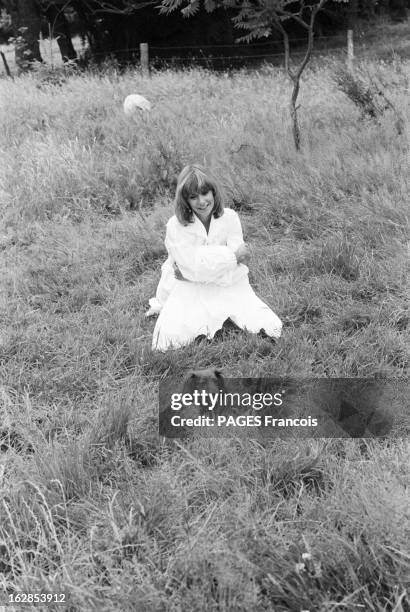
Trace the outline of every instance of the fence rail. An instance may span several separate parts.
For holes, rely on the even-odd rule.
[[[268,42],[248,43],[239,44],[241,43],[223,44],[213,44],[191,45],[157,46],[150,46],[150,49],[161,50],[186,49],[194,49],[198,48],[202,49],[211,48],[250,48],[266,46],[276,46],[282,42],[278,41],[266,41]],[[323,40],[330,40],[334,41],[338,39],[341,40],[345,40],[345,35],[337,35],[333,36],[321,36],[316,38],[316,42],[319,42]],[[300,42],[306,42],[308,38],[297,38],[291,40],[291,43]]]
[[[151,45],[142,42],[138,47],[130,47],[101,52],[93,53],[92,57],[119,57],[125,61],[139,62],[143,73],[148,74],[151,66],[196,63],[200,65],[213,65],[224,69],[230,65],[251,64],[254,60],[278,63],[279,58],[284,58],[284,51],[277,51],[281,41],[259,41],[248,43],[185,45]],[[314,56],[322,53],[339,51],[345,58],[349,68],[353,64],[355,53],[362,56],[366,51],[366,46],[360,33],[356,34],[353,42],[353,31],[343,33],[332,36],[319,36],[315,39]],[[41,53],[46,62],[52,66],[63,64],[54,40],[47,41],[40,40]],[[13,46],[1,45],[0,67],[3,63],[3,75],[12,76],[8,64],[14,68]],[[298,43],[306,42],[306,38],[292,39],[291,58],[303,56],[305,52]],[[88,49],[73,38],[73,42],[79,57],[83,56]],[[392,43],[386,40],[386,50],[395,51]]]
[[[240,60],[244,61],[247,60],[268,58],[277,57],[283,57],[284,53],[266,53],[262,54],[240,55],[231,56],[233,55],[222,55],[216,56],[212,55],[208,56],[178,56],[160,57],[156,56],[155,59],[163,61],[167,61],[171,62],[176,61],[183,61],[188,62],[194,60],[202,61],[227,60]],[[339,47],[328,47],[325,49],[314,49],[312,53],[317,53],[323,51],[340,50],[346,53],[346,50]],[[305,56],[305,51],[292,52],[292,56]]]
[[[250,61],[258,59],[268,59],[284,57],[284,52],[276,52],[278,42],[264,42],[262,43],[252,43],[240,46],[236,45],[186,45],[169,47],[167,46],[155,46],[149,47],[148,43],[141,43],[139,48],[140,54],[140,63],[143,73],[148,74],[150,66],[150,51],[154,52],[155,60],[174,62],[188,62],[193,60],[203,62]],[[233,49],[239,49],[248,50],[252,48],[260,49],[263,45],[265,47],[269,46],[274,48],[273,52],[227,55],[218,55],[186,56],[179,55],[162,57],[157,55],[157,52],[175,50],[198,50],[201,54],[204,50]],[[341,50],[341,46],[331,46],[320,44],[327,40],[334,42],[338,41],[346,44],[347,61],[350,68],[351,67],[354,55],[353,36],[352,30],[348,30],[346,35],[340,35],[329,37],[321,37],[317,38],[317,45],[313,51],[314,53],[326,51]],[[303,56],[307,52],[296,50],[291,52],[291,56]],[[306,38],[301,39],[293,39],[292,43],[303,41],[306,42]]]
[[[189,45],[175,45],[171,46],[165,45],[149,45],[149,51],[153,52],[191,50],[199,50],[197,51],[222,49],[245,50],[267,47],[272,47],[276,48],[281,45],[280,41],[270,42],[250,43],[245,43],[241,44],[237,43],[219,45],[215,44]],[[141,44],[137,47],[131,47],[115,49],[111,50],[107,53],[106,51],[93,53],[94,56],[101,56],[103,55],[127,53],[132,54],[140,53],[141,49]],[[315,43],[317,47],[321,46],[322,41],[343,42],[347,39],[345,35],[330,36],[317,38]],[[292,39],[291,43],[306,42],[306,38],[300,38],[296,39]],[[274,54],[279,57],[284,54],[282,52]],[[182,58],[188,59],[192,56],[187,55]],[[265,55],[273,55],[268,51]],[[223,55],[227,58],[233,56]],[[329,48],[326,43],[325,49]],[[244,58],[248,57],[247,55],[243,55]],[[253,54],[248,56],[253,57]],[[294,53],[298,53],[296,50]]]

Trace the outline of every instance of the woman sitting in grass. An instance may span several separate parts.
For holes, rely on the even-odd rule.
[[[162,267],[162,274],[155,297],[150,300],[150,309],[147,316],[159,313],[153,335],[152,349],[162,351],[185,346],[201,335],[211,339],[228,319],[238,327],[254,333],[263,332],[274,339],[281,335],[282,323],[275,313],[257,297],[249,283],[247,266],[250,256],[248,248],[243,239],[241,224],[237,213],[231,209],[224,209],[219,188],[214,179],[199,165],[189,165],[184,168],[178,178],[175,201],[175,214],[167,223],[165,243],[168,253],[168,258]]]

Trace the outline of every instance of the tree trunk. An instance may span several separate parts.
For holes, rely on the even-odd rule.
[[[299,78],[294,81],[290,104],[290,114],[292,122],[292,130],[295,147],[296,151],[300,151],[301,142],[300,129],[297,112],[298,108],[296,105],[300,87],[300,82]]]
[[[46,11],[46,15],[50,25],[50,35],[57,40],[63,62],[77,59],[77,55],[72,43],[71,35],[69,29],[69,25],[64,14],[63,8],[59,7],[54,4],[50,4]]]
[[[347,9],[347,29],[349,29],[355,31],[358,18],[359,7],[359,3],[358,0],[349,0],[348,6]]]
[[[39,39],[41,24],[41,12],[36,0],[7,0],[6,7],[11,17],[13,30],[15,39],[15,61],[19,72],[29,71],[34,61],[42,61],[39,44]]]
[[[292,124],[292,129],[295,147],[296,151],[300,151],[301,145],[301,137],[298,116],[298,111],[297,100],[300,88],[300,81],[302,74],[309,62],[313,51],[314,33],[315,18],[327,0],[319,0],[318,4],[312,8],[309,21],[305,21],[298,15],[291,15],[292,18],[306,29],[308,36],[308,42],[305,54],[300,64],[296,70],[291,69],[290,64],[290,54],[289,37],[280,19],[278,17],[274,23],[275,28],[282,33],[285,56],[285,69],[293,84],[292,94],[289,107]],[[283,15],[287,15],[286,11],[283,11]]]

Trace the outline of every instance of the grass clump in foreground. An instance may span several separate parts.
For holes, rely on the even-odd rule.
[[[397,135],[394,116],[387,111],[376,123],[364,118],[334,84],[335,65],[329,60],[311,68],[302,96],[304,153],[294,153],[287,125],[287,80],[281,69],[219,76],[202,71],[164,72],[146,80],[137,74],[73,75],[61,86],[39,83],[30,75],[7,84],[2,112],[2,199],[0,236],[2,329],[0,339],[1,423],[0,534],[2,586],[8,591],[67,593],[67,610],[304,610],[367,609],[375,612],[409,610],[409,473],[407,440],[278,441],[268,445],[249,440],[193,440],[170,446],[158,438],[156,424],[157,384],[167,374],[181,380],[189,368],[220,367],[225,376],[274,376],[404,377],[408,375],[408,293],[406,241],[408,237],[409,165],[407,132]],[[247,240],[252,244],[251,281],[257,292],[285,321],[283,338],[275,345],[249,334],[230,334],[210,344],[191,345],[174,353],[157,354],[150,351],[153,322],[144,318],[147,301],[155,291],[163,255],[164,224],[170,215],[175,176],[184,163],[203,162],[223,178],[227,202],[240,211]],[[407,96],[395,74],[409,74],[409,65],[365,65],[391,85],[389,96],[408,122]],[[122,114],[123,97],[137,90],[156,104],[148,120],[130,123]]]

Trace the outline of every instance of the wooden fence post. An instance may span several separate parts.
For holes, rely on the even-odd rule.
[[[350,29],[347,32],[347,66],[349,71],[351,71],[353,67],[354,52],[353,35],[353,31],[354,30]]]
[[[9,68],[8,63],[4,54],[3,51],[0,51],[0,54],[3,61],[4,66],[7,76],[11,77],[12,79],[12,75]]]
[[[149,48],[148,43],[140,43],[140,61],[142,73],[145,75],[149,75]]]

